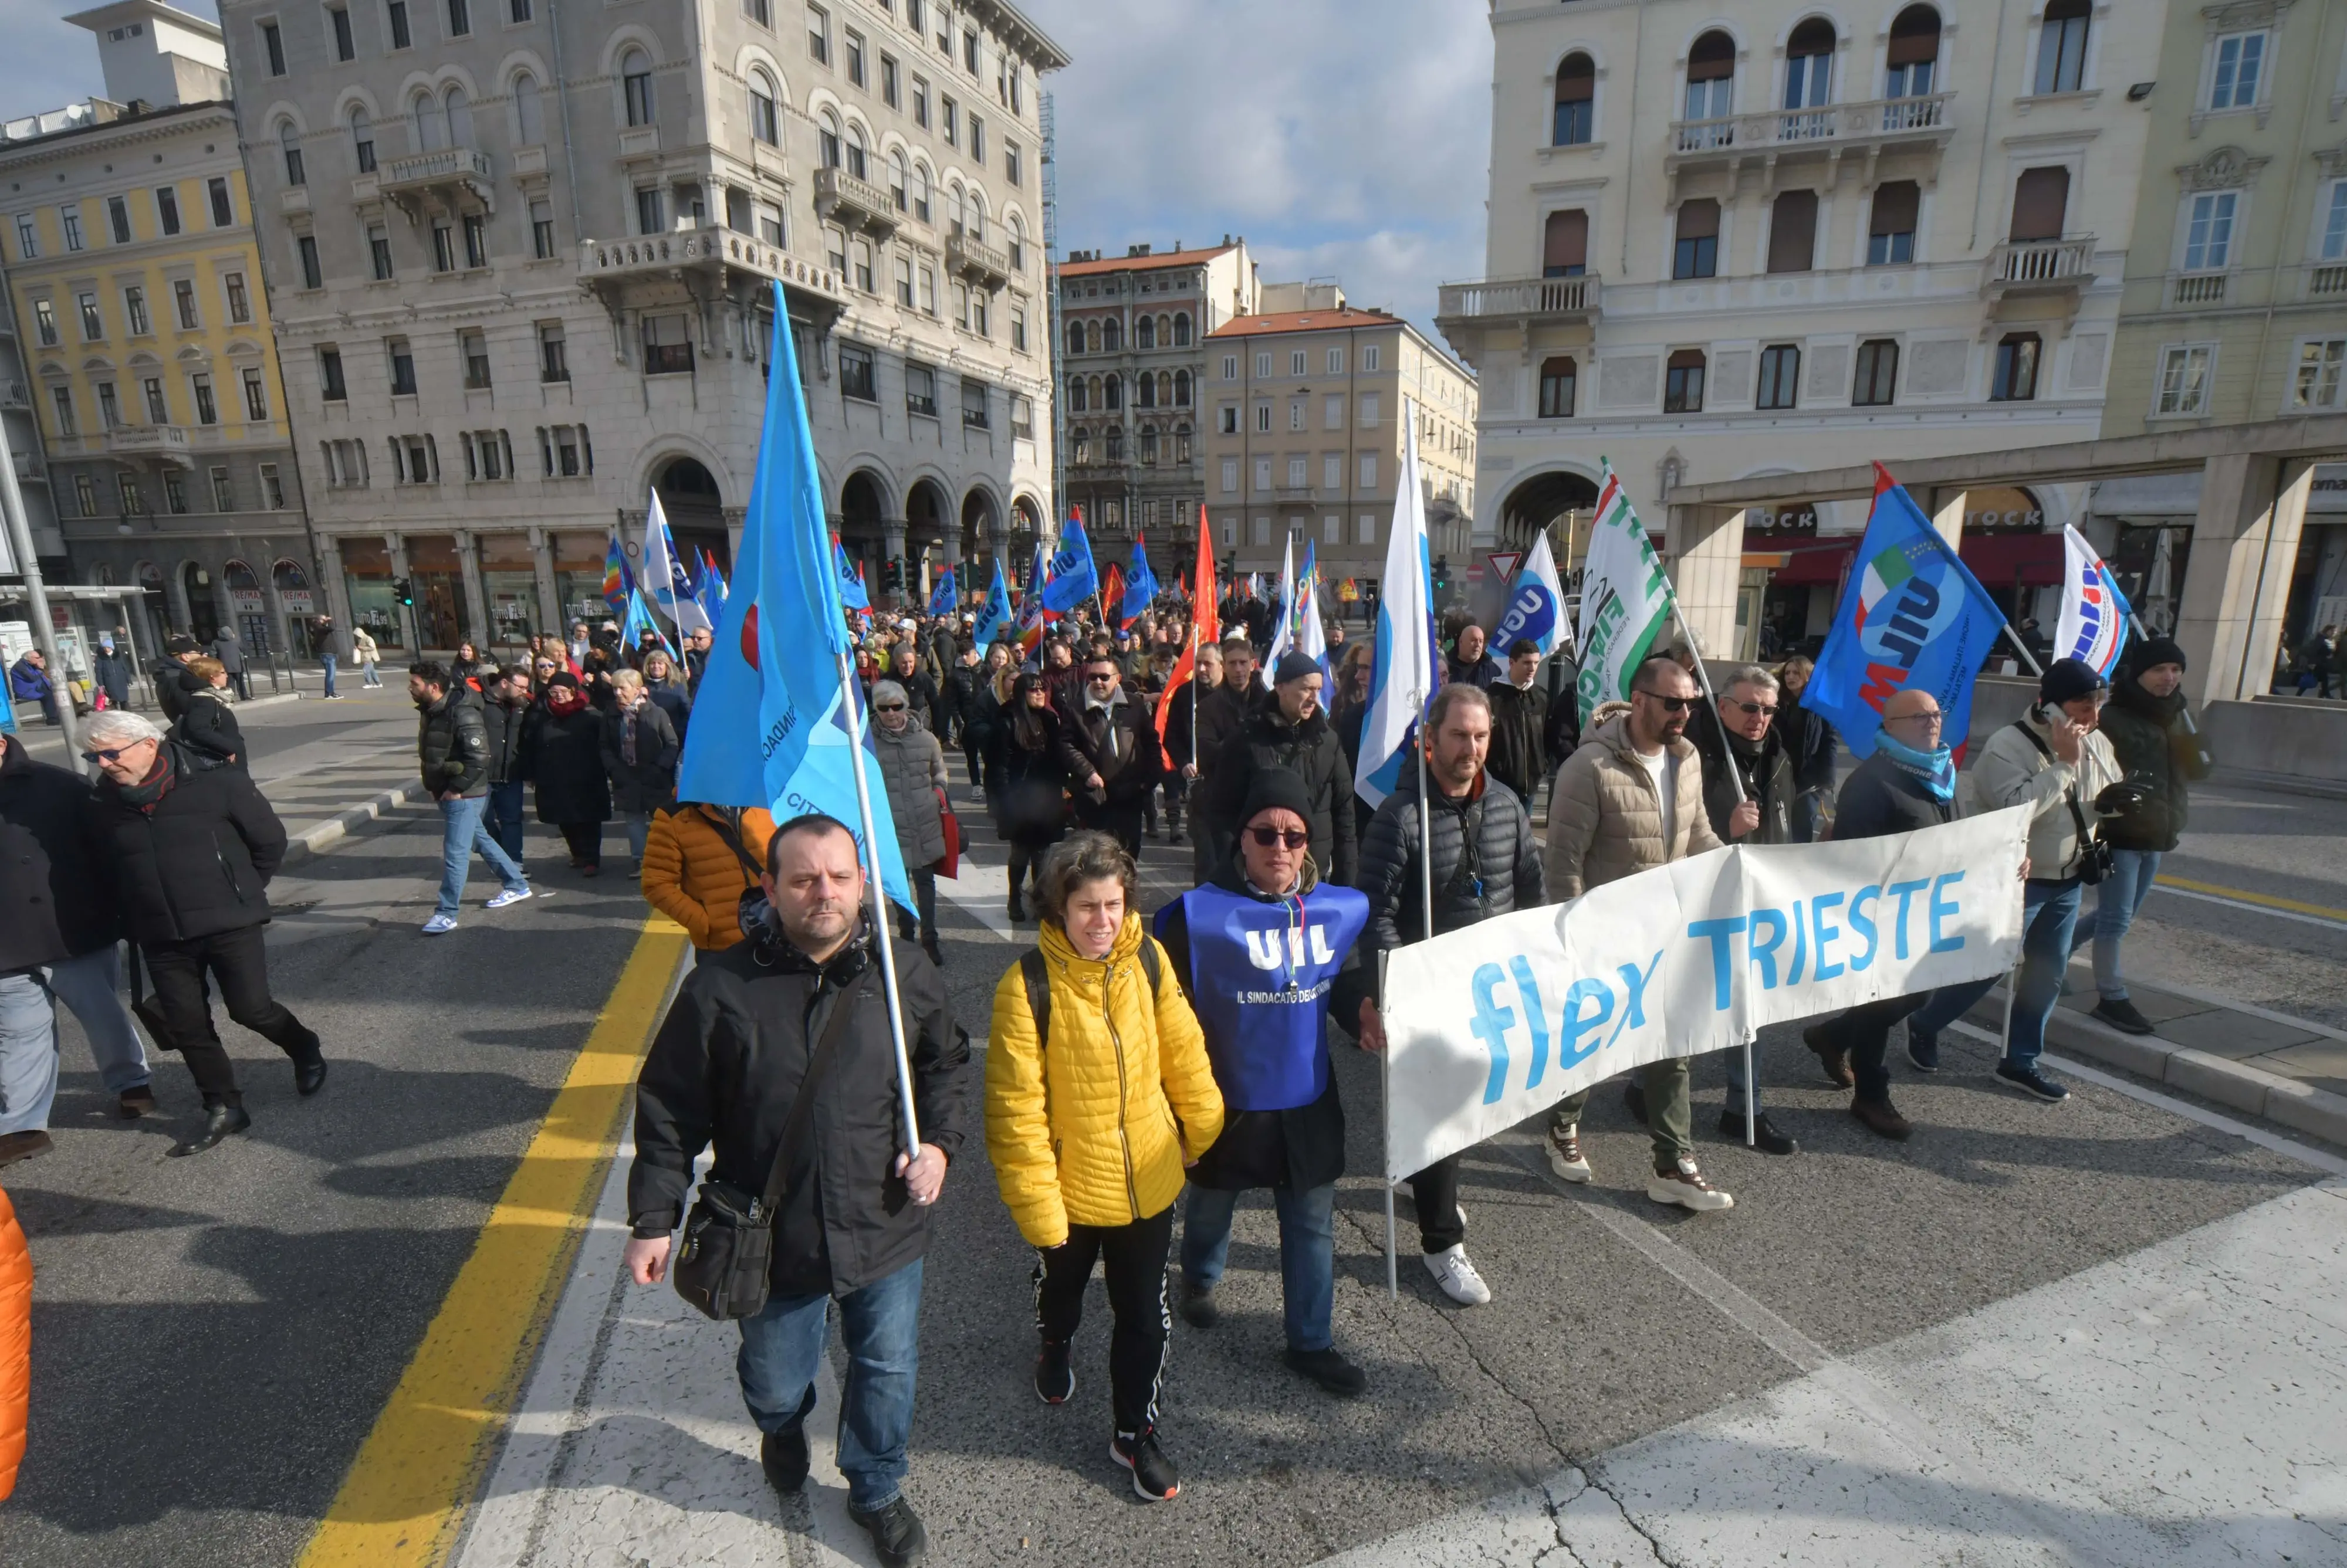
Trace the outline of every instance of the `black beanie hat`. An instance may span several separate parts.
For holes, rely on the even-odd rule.
[[[2078,659],[2061,659],[2046,666],[2041,680],[2041,702],[2060,703],[2085,697],[2107,689],[2107,683],[2092,666]]]
[[[1291,651],[1283,655],[1276,667],[1274,683],[1280,684],[1309,675],[1321,674],[1320,665],[1315,658],[1299,651]]]
[[[1308,825],[1312,819],[1312,804],[1309,791],[1301,776],[1288,768],[1274,767],[1258,770],[1250,782],[1239,819],[1242,828],[1263,812],[1276,807],[1291,811]]]
[[[2149,637],[2139,641],[2128,656],[2129,670],[2138,674],[2163,663],[2173,663],[2181,668],[2189,668],[2183,650],[2173,639],[2165,637]]]

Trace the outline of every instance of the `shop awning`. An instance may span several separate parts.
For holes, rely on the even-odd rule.
[[[2063,537],[2058,533],[1965,533],[1959,550],[1962,559],[1983,587],[1993,591],[2012,587],[2056,587],[2063,581],[2064,556]]]
[[[1779,542],[1776,548],[1789,558],[1773,572],[1770,586],[1791,587],[1821,584],[1831,586],[1841,582],[1847,565],[1856,552],[1860,536],[1846,536],[1826,538],[1791,539]]]

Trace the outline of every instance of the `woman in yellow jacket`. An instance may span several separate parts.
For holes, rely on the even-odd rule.
[[[1046,1404],[1063,1404],[1074,1391],[1071,1348],[1093,1263],[1102,1259],[1114,1321],[1109,1365],[1115,1427],[1111,1457],[1132,1472],[1134,1491],[1146,1501],[1178,1495],[1178,1474],[1155,1438],[1157,1399],[1168,1347],[1166,1271],[1175,1202],[1184,1184],[1184,1171],[1220,1135],[1225,1113],[1197,1020],[1133,904],[1135,863],[1108,835],[1080,833],[1053,846],[1042,870],[1038,948],[1010,968],[997,988],[986,1073],[987,1142],[1003,1198],[1022,1235],[1040,1254],[1034,1276],[1040,1345],[1034,1386]]]
[[[738,910],[743,893],[755,886],[764,868],[774,825],[768,810],[682,803],[657,810],[650,825],[640,875],[641,890],[649,903],[684,927],[698,953],[723,951],[743,940]]]

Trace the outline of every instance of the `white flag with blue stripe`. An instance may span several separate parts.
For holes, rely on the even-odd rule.
[[[1362,729],[1356,781],[1357,794],[1372,804],[1381,804],[1395,788],[1411,733],[1435,688],[1435,629],[1432,617],[1429,543],[1416,433],[1415,400],[1404,398],[1403,430],[1408,431],[1380,590],[1368,711]]]

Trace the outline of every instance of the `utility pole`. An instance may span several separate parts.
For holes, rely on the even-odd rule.
[[[14,455],[7,439],[5,421],[0,421],[0,510],[5,510],[8,541],[26,588],[34,637],[45,657],[55,692],[56,711],[67,753],[67,765],[78,773],[82,768],[73,701],[55,635],[55,627],[16,476]]]
[[[1065,518],[1068,502],[1066,405],[1061,378],[1064,337],[1059,268],[1061,260],[1056,191],[1056,112],[1053,94],[1039,90],[1039,126],[1040,143],[1039,163],[1047,291],[1047,317],[1049,338],[1046,354],[1053,414],[1051,466],[1054,495],[1050,511],[1053,520]]]

